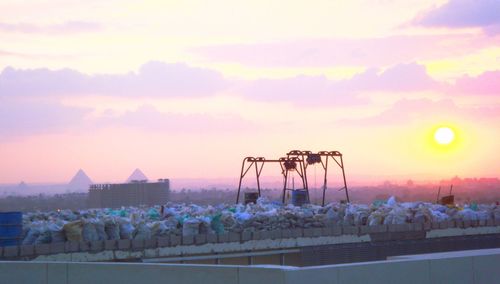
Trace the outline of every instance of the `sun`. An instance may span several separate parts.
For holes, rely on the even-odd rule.
[[[434,134],[434,138],[437,143],[443,145],[447,145],[451,143],[455,140],[455,134],[453,130],[451,128],[447,127],[441,127],[437,129]]]

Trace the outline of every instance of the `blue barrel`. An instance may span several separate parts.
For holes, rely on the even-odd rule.
[[[295,189],[297,190],[292,190],[292,204],[295,206],[301,206],[304,204],[308,203],[308,199],[307,190],[303,189]]]
[[[7,246],[14,246],[19,244],[20,239],[22,235],[22,212],[0,212],[0,247]]]

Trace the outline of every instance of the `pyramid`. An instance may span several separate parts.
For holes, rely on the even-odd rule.
[[[18,189],[21,190],[25,190],[29,187],[28,186],[24,181],[21,181],[18,185]]]
[[[142,181],[146,180],[147,182],[148,178],[145,175],[141,170],[137,168],[133,172],[126,181],[128,183],[132,182],[133,181]]]
[[[84,190],[88,189],[89,185],[93,183],[92,181],[86,174],[82,169],[80,169],[71,180],[68,185],[68,189],[75,190]]]

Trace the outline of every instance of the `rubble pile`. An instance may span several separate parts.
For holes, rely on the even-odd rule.
[[[77,211],[63,210],[47,212],[35,212],[25,213],[23,217],[23,244],[37,244],[70,241],[91,241],[129,239],[148,239],[171,235],[181,235],[185,236],[210,233],[220,234],[228,232],[265,231],[280,229],[323,227],[338,225],[369,226],[385,224],[428,223],[455,220],[472,221],[494,219],[500,220],[500,205],[471,204],[460,207],[435,204],[423,202],[411,202],[399,203],[392,197],[385,202],[375,202],[371,205],[331,203],[323,207],[311,204],[306,204],[300,207],[290,205],[283,205],[260,198],[256,204],[238,205],[199,206],[194,204],[177,204],[169,203],[164,206],[146,207],[129,207],[118,209],[94,209]]]

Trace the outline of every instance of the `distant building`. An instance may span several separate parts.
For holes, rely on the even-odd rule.
[[[170,186],[169,179],[161,179],[156,182],[147,182],[147,180],[132,180],[131,182],[119,184],[93,184],[89,186],[88,206],[91,208],[117,208],[123,206],[133,206],[146,205],[148,206],[164,204],[169,200]]]

